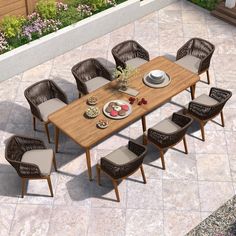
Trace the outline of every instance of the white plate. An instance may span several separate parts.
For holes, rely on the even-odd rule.
[[[145,84],[150,87],[155,88],[162,88],[168,86],[170,84],[171,80],[170,76],[167,74],[165,74],[165,78],[163,82],[159,84],[153,83],[148,74],[146,74],[143,78],[143,80],[144,84]]]
[[[131,103],[130,105],[128,101],[120,100],[113,100],[111,101],[110,101],[104,105],[103,109],[103,113],[108,117],[112,119],[117,119],[115,120],[123,119],[127,117],[131,114],[132,110],[132,108]],[[112,102],[118,102],[122,104],[123,105],[127,105],[129,106],[129,110],[127,111],[125,116],[119,116],[119,115],[115,117],[111,116],[110,113],[109,113],[105,111],[109,104],[110,103]]]

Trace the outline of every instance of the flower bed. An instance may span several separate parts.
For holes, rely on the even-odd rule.
[[[8,16],[4,17],[0,24],[0,54],[4,53],[20,46],[28,43],[43,36],[56,31],[67,26],[75,23],[92,15],[114,6],[127,0],[64,0],[64,3],[60,2],[56,2],[56,0],[40,0],[36,6],[35,12],[25,17]]]

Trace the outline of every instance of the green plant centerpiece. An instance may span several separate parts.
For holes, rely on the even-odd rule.
[[[122,91],[126,91],[128,87],[129,79],[134,75],[137,73],[137,69],[134,68],[130,66],[125,66],[127,67],[123,68],[120,66],[118,66],[115,70],[113,74],[114,77],[117,78],[118,83],[119,87],[119,89],[124,90]]]

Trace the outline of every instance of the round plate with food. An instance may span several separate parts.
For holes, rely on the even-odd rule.
[[[96,105],[98,101],[97,97],[93,96],[92,96],[87,99],[87,103],[90,105]]]
[[[102,129],[103,129],[107,128],[109,124],[108,120],[104,119],[101,119],[97,122],[97,126]]]
[[[100,111],[98,107],[93,106],[89,106],[86,111],[85,114],[86,112],[87,117],[92,118],[93,118],[97,117],[100,113]]]
[[[120,100],[114,100],[105,104],[103,108],[103,111],[106,116],[112,119],[122,119],[130,115],[132,111],[132,107],[129,103],[128,101]]]

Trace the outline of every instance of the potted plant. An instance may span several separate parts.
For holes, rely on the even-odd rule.
[[[129,66],[127,66],[124,68],[123,68],[120,66],[118,66],[115,70],[113,74],[114,77],[117,78],[119,85],[119,89],[124,90],[122,91],[126,91],[128,87],[128,83],[131,76],[132,77],[137,71],[137,70]]]

